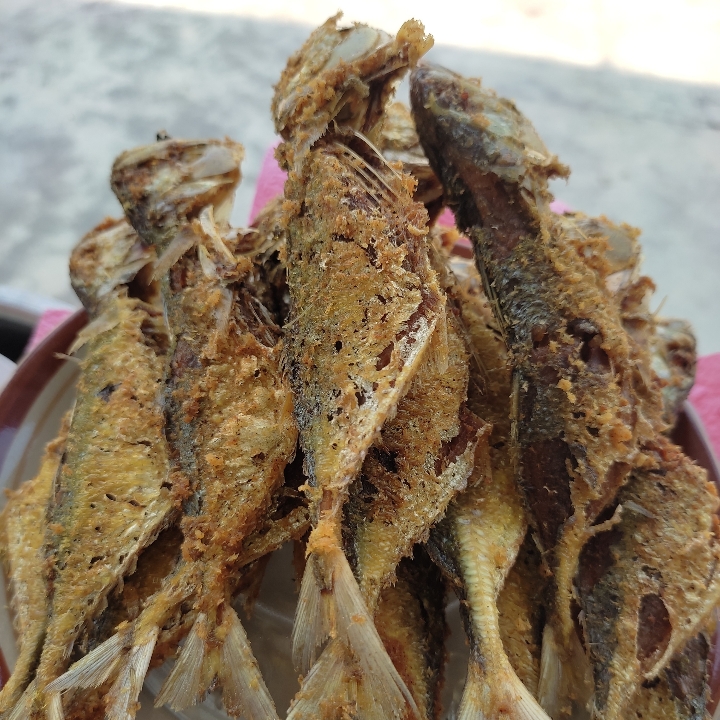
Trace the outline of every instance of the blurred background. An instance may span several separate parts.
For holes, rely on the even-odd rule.
[[[135,0],[87,2],[80,0],[0,0],[0,308],[63,303],[77,306],[67,278],[67,257],[76,240],[105,216],[120,213],[107,181],[113,158],[124,149],[153,141],[159,129],[177,137],[230,136],[246,145],[244,177],[232,220],[245,225],[263,155],[275,138],[269,111],[272,89],[289,54],[301,45],[311,28],[338,10],[338,0],[238,2],[226,0]],[[641,227],[646,269],[658,285],[654,308],[662,303],[662,314],[690,318],[696,327],[702,353],[720,351],[720,37],[720,2],[714,0],[520,0],[387,2],[354,0],[344,3],[345,16],[394,31],[410,16],[422,20],[437,42],[428,59],[465,74],[482,77],[486,85],[511,98],[529,116],[550,149],[572,168],[571,180],[554,184],[553,193],[570,207]]]

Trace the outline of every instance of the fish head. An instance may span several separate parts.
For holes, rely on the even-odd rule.
[[[512,101],[499,97],[492,91],[482,87],[480,79],[464,77],[445,68],[423,64],[415,68],[411,74],[411,102],[413,115],[420,140],[433,168],[445,185],[451,189],[460,177],[465,187],[477,186],[477,178],[483,174],[491,174],[501,181],[531,187],[533,180],[539,175],[546,179],[555,176],[567,176],[568,172],[548,150],[527,118],[520,112]],[[458,193],[463,193],[463,188],[457,188]]]
[[[379,129],[385,105],[400,78],[432,45],[432,38],[425,34],[422,24],[414,20],[406,21],[394,38],[383,31],[356,23],[346,27],[340,26],[338,13],[313,32],[301,49],[291,57],[275,89],[272,107],[276,130],[286,140],[292,139],[297,163],[324,133],[332,123],[358,131],[373,139]]]
[[[236,188],[240,180],[240,166],[244,153],[242,146],[230,140],[178,140],[170,139],[124,152],[115,161],[111,175],[111,185],[132,224],[142,237],[163,249],[174,237],[183,223],[193,220],[208,206],[212,207],[216,221],[228,220]]]
[[[107,219],[83,237],[72,251],[69,266],[71,284],[78,297],[91,315],[95,312],[101,300],[115,289],[132,281],[141,270],[155,260],[156,255],[154,249],[145,244],[124,218],[119,220]]]

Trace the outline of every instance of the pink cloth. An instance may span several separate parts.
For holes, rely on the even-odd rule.
[[[284,185],[287,174],[279,166],[274,155],[275,149],[280,141],[278,140],[266,151],[257,184],[255,194],[250,213],[250,225],[254,221],[258,214],[269,201],[283,194]]]
[[[63,309],[51,309],[44,311],[35,327],[26,347],[23,354],[26,354],[33,350],[47,335],[71,315],[73,314],[73,310]]]
[[[716,457],[720,458],[720,352],[698,358],[696,378],[695,383],[689,397],[690,401],[700,417],[715,453]]]

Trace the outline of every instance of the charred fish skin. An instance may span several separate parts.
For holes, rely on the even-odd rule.
[[[387,99],[392,95],[394,83],[431,44],[419,22],[406,22],[394,39],[362,24],[338,29],[336,15],[313,33],[302,49],[291,58],[276,89],[272,107],[276,128],[284,139],[277,156],[289,172],[285,190],[288,235],[287,261],[291,311],[287,326],[287,369],[293,389],[314,521],[293,636],[294,654],[298,667],[305,673],[314,665],[319,648],[332,631],[355,653],[367,677],[378,676],[378,699],[387,716],[397,716],[412,699],[384,651],[341,546],[342,509],[349,489],[382,425],[409,386],[444,319],[444,300],[426,256],[427,215],[423,206],[412,201],[413,180],[387,164],[374,148]],[[318,682],[323,674],[315,669],[306,679],[289,717],[316,714],[329,684]],[[329,652],[341,686],[343,650]]]
[[[44,553],[46,522],[46,516],[56,475],[60,467],[65,448],[70,419],[69,413],[64,417],[58,437],[46,446],[38,474],[11,494],[0,516],[1,552],[10,584],[12,609],[14,616],[14,627],[18,635],[19,655],[9,679],[0,692],[0,714],[4,714],[13,708],[30,681],[41,651],[49,614],[49,571]]]
[[[583,551],[578,578],[580,603],[583,610],[583,627],[595,677],[594,714],[607,720],[624,717],[635,692],[643,681],[652,681],[668,666],[674,654],[681,651],[703,626],[720,596],[720,578],[717,571],[720,548],[717,538],[717,491],[707,480],[705,473],[664,437],[660,436],[650,449],[656,458],[655,468],[633,471],[631,479],[617,496],[623,517],[614,528],[593,538]]]
[[[597,276],[564,240],[549,208],[548,178],[568,173],[548,152],[530,124],[510,102],[482,89],[479,83],[438,68],[421,67],[414,72],[411,83],[412,106],[420,138],[459,222],[473,240],[479,269],[512,353],[517,391],[515,427],[521,481],[541,544],[554,571],[557,590],[554,613],[558,620],[561,644],[567,645],[574,631],[571,614],[572,584],[580,548],[594,531],[591,526],[627,479],[630,469],[646,461],[640,447],[663,427],[658,387],[639,369],[651,365],[646,352],[631,341]]]

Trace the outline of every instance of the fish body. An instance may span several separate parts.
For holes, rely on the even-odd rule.
[[[47,528],[44,551],[49,563],[49,612],[42,650],[33,681],[12,711],[19,716],[54,704],[45,687],[65,670],[78,633],[104,609],[108,593],[133,569],[138,553],[155,538],[173,514],[175,501],[168,482],[168,460],[159,395],[164,369],[164,334],[157,307],[129,294],[129,283],[154,256],[125,223],[107,220],[83,238],[71,254],[71,279],[86,303],[91,320],[74,345],[87,344],[61,465],[55,476],[47,518],[43,526]],[[108,263],[119,263],[114,271]]]
[[[449,314],[447,321],[448,367],[442,367],[431,357],[425,361],[413,380],[407,393],[400,401],[394,418],[386,423],[364,462],[358,479],[352,486],[346,507],[345,546],[352,559],[363,597],[369,610],[373,612],[381,592],[393,579],[394,571],[401,558],[410,554],[413,545],[426,539],[431,526],[442,517],[452,498],[465,487],[474,465],[475,449],[486,426],[465,409],[469,371],[469,355],[458,319]]]
[[[332,632],[356,655],[366,677],[376,677],[378,701],[387,717],[397,716],[412,699],[382,647],[343,550],[341,532],[344,502],[369,449],[416,374],[440,325],[436,343],[441,356],[444,350],[444,299],[426,255],[427,212],[411,199],[415,181],[388,165],[374,148],[384,109],[395,82],[431,44],[418,22],[406,22],[395,39],[362,24],[339,30],[336,16],[320,27],[289,61],[272,99],[275,124],[284,140],[277,155],[290,173],[284,189],[287,218],[287,274],[291,305],[287,328],[286,364],[293,391],[314,521],[293,634],[294,655],[301,672],[308,672],[315,663],[319,647]],[[290,717],[320,712],[318,703],[329,686],[316,669],[307,676]],[[337,678],[344,673],[338,661]]]
[[[42,648],[49,612],[49,570],[44,553],[47,512],[56,476],[64,453],[70,417],[69,413],[64,417],[58,437],[46,446],[38,474],[9,495],[8,501],[0,516],[0,531],[2,535],[2,553],[11,587],[11,605],[14,616],[14,626],[18,636],[19,654],[11,675],[0,693],[0,713],[5,713],[14,707],[30,681]]]
[[[658,384],[650,372],[649,352],[627,335],[616,307],[592,270],[563,237],[563,230],[549,209],[548,178],[567,174],[513,104],[480,87],[480,83],[437,68],[422,67],[414,71],[411,82],[412,107],[421,142],[436,173],[442,179],[448,202],[471,239],[487,292],[512,355],[516,393],[513,410],[513,439],[518,459],[518,474],[544,555],[554,575],[555,590],[550,620],[566,662],[572,657],[575,634],[572,609],[573,583],[581,548],[597,529],[593,525],[627,480],[631,470],[647,461],[642,446],[664,428]]]

